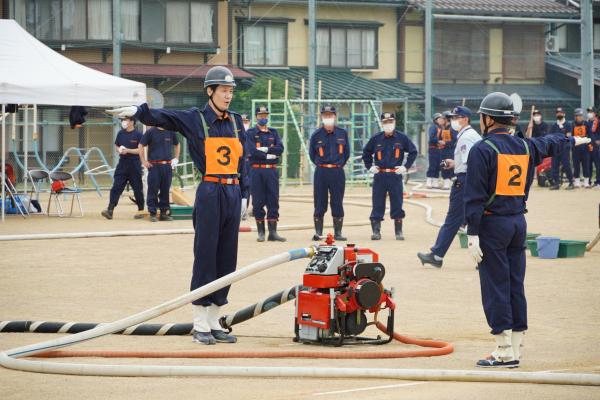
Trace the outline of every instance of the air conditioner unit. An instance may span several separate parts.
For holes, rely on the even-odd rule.
[[[548,52],[558,52],[559,48],[558,35],[548,35],[546,36],[545,45],[545,51]]]

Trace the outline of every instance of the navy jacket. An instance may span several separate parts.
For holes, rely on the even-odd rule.
[[[187,139],[190,155],[197,169],[204,175],[206,171],[206,163],[204,142],[205,134],[201,119],[199,114],[200,110],[196,107],[186,110],[151,109],[145,102],[138,109],[135,117],[145,124],[179,132]],[[228,111],[225,118],[219,118],[207,103],[202,110],[211,137],[235,137],[233,119],[234,118],[238,130],[237,134],[243,147],[245,148],[246,136],[240,114]],[[243,198],[247,198],[249,186],[244,149],[244,155],[239,159],[237,176],[240,181],[240,186]]]
[[[533,123],[532,132],[532,137],[540,137],[544,136],[548,133],[549,129],[548,124],[542,121],[540,124]]]
[[[418,152],[416,147],[406,134],[395,130],[391,136],[386,136],[384,132],[380,132],[374,135],[363,149],[362,158],[366,168],[369,169],[374,164],[380,168],[390,169],[402,165],[405,152],[408,152],[405,166],[408,170],[416,159]]]
[[[140,141],[142,137],[142,133],[136,129],[130,132],[126,131],[128,130],[121,129],[117,134],[114,144],[119,147],[123,146],[129,149],[137,149]],[[139,159],[139,155],[135,154],[121,154],[119,158],[126,159]]]
[[[481,218],[486,211],[496,215],[514,215],[526,213],[526,202],[531,184],[533,180],[535,167],[541,163],[543,159],[553,153],[560,146],[571,139],[554,135],[548,135],[540,138],[522,139],[506,134],[506,130],[497,129],[489,132],[485,139],[477,143],[471,148],[467,162],[468,166],[464,193],[465,215],[468,226],[468,235],[478,235]],[[524,196],[509,196],[497,195],[492,203],[486,206],[488,201],[496,191],[498,159],[497,152],[485,141],[491,141],[499,150],[503,154],[527,154],[523,141],[528,145],[530,157],[526,175],[516,179],[526,179]]]
[[[173,146],[179,144],[177,136],[175,132],[167,130],[161,130],[155,127],[152,127],[146,131],[141,139],[140,143],[145,146],[148,146],[148,161],[170,161],[173,157]]]
[[[284,152],[284,147],[276,129],[268,127],[268,132],[261,131],[256,127],[251,127],[246,133],[246,150],[249,157],[249,164],[277,164],[279,159],[266,159],[266,154],[273,154],[279,157]],[[257,150],[258,147],[268,147],[268,151],[267,153]]]
[[[311,135],[309,147],[309,155],[311,160],[315,165],[326,164],[334,164],[343,167],[346,163],[350,155],[348,132],[340,127],[335,126],[333,132],[329,134],[323,127],[319,128]]]

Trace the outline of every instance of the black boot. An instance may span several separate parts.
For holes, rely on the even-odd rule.
[[[428,253],[422,253],[418,252],[417,255],[423,265],[428,264],[430,264],[435,267],[440,268],[442,267],[443,261],[442,259],[438,260],[432,252]]]
[[[170,214],[170,209],[161,209],[161,211],[159,219],[161,221],[173,221],[173,219]]]
[[[256,220],[257,230],[258,235],[257,242],[264,242],[265,240],[265,221],[263,220]]]
[[[346,241],[347,239],[346,237],[342,236],[343,218],[343,217],[338,218],[334,217],[333,219],[334,229],[334,239],[337,241]]]
[[[371,220],[371,224],[372,230],[371,240],[380,240],[381,238],[380,227],[381,229],[381,221],[373,220]]]
[[[396,240],[404,240],[404,238],[402,230],[402,226],[403,222],[402,219],[398,219],[394,221],[395,233]]]
[[[277,229],[277,221],[268,221],[268,230],[269,232],[267,240],[270,241],[275,241],[284,242],[287,240],[279,235],[278,236]]]
[[[111,220],[113,217],[113,211],[115,207],[115,205],[111,204],[109,204],[107,209],[103,210],[101,213],[101,215],[107,219]]]
[[[321,238],[323,234],[323,218],[321,217],[314,217],[315,234],[313,235],[312,240],[315,241],[319,241]]]

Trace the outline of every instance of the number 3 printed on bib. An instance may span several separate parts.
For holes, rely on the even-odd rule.
[[[206,175],[217,175],[221,174],[226,175],[234,175],[238,173],[239,158],[243,156],[243,148],[238,138],[234,137],[210,137],[205,139],[206,171]]]
[[[524,196],[529,162],[529,155],[498,154],[498,167],[497,172],[496,195],[511,196]]]

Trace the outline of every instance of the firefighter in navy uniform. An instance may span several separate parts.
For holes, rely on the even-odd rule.
[[[426,188],[439,188],[440,164],[442,159],[441,156],[441,151],[438,145],[443,144],[442,137],[442,130],[447,126],[447,121],[441,113],[434,114],[432,119],[433,123],[430,127],[428,133],[428,168],[426,174],[427,179],[426,184]]]
[[[577,188],[581,186],[580,175],[583,175],[583,188],[590,188],[590,152],[587,146],[572,147],[573,172],[574,180],[574,186]],[[574,112],[574,120],[572,126],[572,134],[576,137],[591,137],[591,129],[588,122],[584,120],[584,114],[583,109],[577,108]]]
[[[382,131],[374,135],[363,149],[362,158],[366,168],[374,175],[372,190],[372,211],[370,217],[372,229],[371,240],[381,240],[381,222],[384,218],[386,199],[389,193],[391,210],[390,215],[394,222],[396,240],[404,240],[402,224],[405,213],[402,207],[403,199],[403,183],[402,179],[414,162],[418,153],[415,146],[406,134],[395,130],[395,113],[385,112],[381,114]],[[404,166],[403,164],[405,153],[408,153]]]
[[[172,131],[165,130],[161,128],[151,127],[143,134],[139,147],[139,154],[142,165],[148,169],[147,186],[147,204],[151,222],[157,222],[157,209],[160,209],[160,221],[171,221],[170,210],[169,195],[172,179],[172,169],[177,166],[180,152],[180,145],[176,133]],[[144,152],[144,147],[148,147],[148,158],[146,159]]]
[[[595,166],[596,176],[594,183],[590,182],[594,188],[600,188],[600,120],[596,113],[596,109],[592,107],[587,108],[588,114],[588,123],[590,134],[592,141],[589,146],[591,146],[590,163],[589,172],[590,170],[590,180],[594,176],[593,171]]]
[[[526,202],[536,166],[559,146],[570,140],[577,145],[589,143],[589,138],[570,138],[553,135],[530,139],[513,136],[509,131],[515,112],[511,98],[504,93],[496,92],[486,96],[480,106],[480,126],[484,139],[476,143],[469,152],[464,197],[468,239],[468,251],[479,267],[482,302],[486,318],[496,342],[496,349],[490,356],[477,362],[479,367],[515,367],[519,365],[523,336],[528,327],[527,320],[527,308],[524,288],[525,268],[525,246],[527,231],[525,218]]]
[[[278,134],[277,130],[268,126],[269,111],[267,107],[261,106],[256,108],[256,115],[257,125],[246,132],[247,142],[246,149],[249,159],[252,203],[254,216],[256,221],[258,235],[257,242],[265,242],[265,215],[266,215],[269,233],[267,241],[287,241],[277,233],[277,225],[279,217],[279,175],[277,169],[277,162],[285,149]],[[265,206],[268,210],[265,214]]]
[[[343,202],[345,187],[345,180],[344,167],[349,158],[349,140],[347,131],[336,125],[336,108],[331,105],[324,105],[321,109],[321,116],[322,126],[311,135],[309,146],[309,156],[315,167],[313,186],[314,194],[314,219],[315,233],[312,240],[319,240],[323,233],[323,220],[328,204],[328,197],[330,199],[334,228],[334,234],[335,240],[342,241],[346,240],[342,233],[344,215]]]
[[[119,116],[134,116],[145,124],[179,132],[187,139],[191,158],[203,177],[197,189],[193,215],[193,223],[195,231],[193,272],[191,282],[192,291],[236,270],[239,227],[241,216],[246,212],[248,188],[244,148],[245,134],[241,116],[228,110],[236,84],[232,73],[227,67],[214,66],[207,73],[203,84],[210,101],[201,109],[193,108],[183,111],[149,108],[147,104],[120,108],[108,111]],[[228,286],[193,302],[194,331],[193,341],[200,344],[234,343],[238,338],[223,331],[219,324],[220,308],[227,303]]]
[[[128,182],[134,191],[135,201],[138,207],[138,213],[134,215],[135,220],[143,218],[144,203],[144,199],[142,177],[142,167],[140,159],[138,146],[143,134],[135,127],[136,119],[131,117],[126,117],[121,119],[121,129],[118,133],[114,144],[119,154],[119,161],[113,175],[113,185],[111,189],[108,207],[100,213],[107,219],[113,219],[113,210],[117,205],[120,197]]]
[[[248,216],[253,217],[253,211],[250,207],[251,203],[251,194],[249,189],[247,198],[248,206],[246,212],[241,216],[242,220],[247,220]],[[241,114],[243,125],[246,132],[250,129],[251,122],[249,118],[248,119],[248,114]],[[245,163],[246,163],[245,169],[249,171],[249,155],[250,154],[246,153]],[[249,172],[248,174],[248,187],[251,187],[251,177]]]
[[[532,114],[532,118],[528,125],[527,132],[527,137],[540,137],[545,136],[548,132],[549,128],[547,123],[543,121],[542,115],[540,111],[535,108]]]
[[[451,119],[452,113],[446,110],[443,114],[446,120],[446,126],[442,129],[440,145],[440,155],[442,160],[449,159],[453,159],[454,155],[454,150],[456,145],[458,132],[452,128]],[[443,180],[443,184],[442,189],[446,190],[450,190],[452,185],[452,179],[454,176],[454,172],[453,168],[442,168],[441,173]]]
[[[550,190],[556,190],[560,189],[561,164],[567,177],[568,183],[566,190],[570,190],[574,189],[573,173],[572,171],[570,158],[571,148],[570,143],[564,143],[563,145],[555,149],[555,153],[551,154],[552,160],[552,174],[553,186],[550,187]],[[565,113],[562,107],[558,107],[556,110],[556,121],[549,129],[549,134],[561,137],[568,137],[572,136],[572,126],[565,118]]]

